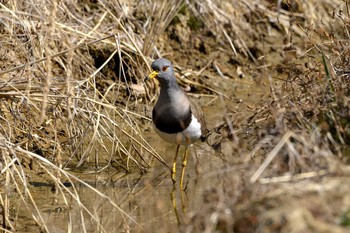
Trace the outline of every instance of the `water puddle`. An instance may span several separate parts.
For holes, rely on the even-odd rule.
[[[211,148],[202,145],[191,148],[184,184],[184,191],[179,191],[178,182],[174,186],[170,177],[170,171],[162,165],[155,166],[144,175],[135,174],[121,175],[117,173],[109,172],[94,174],[75,174],[89,185],[100,191],[103,195],[98,194],[83,184],[72,184],[66,181],[64,184],[68,191],[64,191],[65,195],[54,195],[53,185],[42,182],[30,181],[32,195],[50,232],[67,232],[71,227],[74,232],[84,232],[83,225],[87,232],[103,231],[110,232],[116,232],[132,230],[151,232],[166,232],[170,229],[177,226],[178,221],[183,222],[187,213],[197,209],[204,189],[214,184],[219,179],[219,175],[203,176],[209,172],[220,170],[224,165],[221,159],[215,156],[208,154],[206,150]],[[169,145],[166,149],[169,153],[175,151],[175,146]],[[79,202],[71,195],[67,195],[69,191],[76,194],[79,198]],[[172,160],[172,156],[166,159],[170,164]],[[178,166],[178,178],[182,167]],[[96,221],[100,222],[100,226],[96,225]],[[111,205],[115,203],[118,207]],[[198,157],[195,156],[194,149]]]
[[[184,180],[184,190],[180,190],[178,182],[174,186],[170,176],[170,170],[158,162],[154,163],[145,175],[119,173],[112,169],[109,171],[96,174],[71,173],[83,180],[85,184],[68,181],[63,183],[56,196],[54,185],[39,181],[34,178],[30,178],[31,194],[41,215],[32,214],[45,223],[49,232],[112,232],[168,232],[189,220],[189,216],[198,210],[204,198],[203,192],[210,187],[215,186],[225,174],[221,172],[227,165],[214,150],[205,143],[198,143],[191,147]],[[261,96],[266,93],[252,81],[240,80],[240,82],[230,83],[231,87],[224,86],[231,89],[231,100],[225,99],[206,100],[209,104],[203,108],[206,118],[208,128],[212,128],[225,121],[225,117],[222,113],[230,107],[229,112],[237,112],[234,117],[243,118],[249,114],[247,106],[252,105],[260,100]],[[152,136],[148,137],[150,143],[171,167],[176,146],[165,143],[152,132]],[[25,221],[20,221],[23,225],[22,229],[28,232],[37,230],[37,226],[30,219],[27,212],[18,207],[18,217]],[[182,147],[178,158],[177,179],[179,179],[181,171],[181,160],[183,149]],[[28,218],[28,223],[24,220]]]

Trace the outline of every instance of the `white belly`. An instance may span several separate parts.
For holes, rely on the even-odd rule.
[[[197,119],[192,115],[190,124],[183,132],[171,134],[162,132],[156,128],[154,124],[153,123],[153,127],[155,131],[161,138],[170,143],[174,143],[180,145],[190,145],[200,138],[201,134],[201,125]]]

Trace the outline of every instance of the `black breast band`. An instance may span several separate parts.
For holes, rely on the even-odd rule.
[[[187,112],[182,116],[174,116],[171,111],[158,112],[153,109],[152,115],[153,121],[155,125],[160,131],[171,134],[182,132],[184,130],[190,125],[192,117],[192,113],[190,107]]]

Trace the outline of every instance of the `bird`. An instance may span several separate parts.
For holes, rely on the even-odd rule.
[[[177,145],[176,153],[173,161],[173,165],[171,169],[171,177],[174,184],[176,183],[176,166],[179,149],[181,145],[185,146],[185,152],[182,161],[182,169],[180,181],[180,186],[182,190],[185,168],[187,164],[188,147],[199,139],[203,141],[205,140],[207,129],[203,113],[200,107],[188,97],[186,93],[179,85],[176,79],[173,65],[170,60],[163,58],[157,58],[151,65],[152,71],[148,76],[148,78],[152,79],[154,78],[158,80],[160,85],[160,93],[157,101],[152,111],[152,124],[155,131],[163,140]]]

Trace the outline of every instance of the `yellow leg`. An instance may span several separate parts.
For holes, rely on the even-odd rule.
[[[187,208],[187,200],[185,199],[189,199],[185,197],[187,197],[186,192],[185,190],[180,190],[181,194],[181,200],[182,208],[182,212],[185,216],[187,212],[186,206]]]
[[[188,147],[186,146],[183,158],[182,165],[182,169],[180,183],[180,189],[183,190],[183,182],[185,170],[187,163],[188,151]]]
[[[175,157],[174,157],[172,169],[171,173],[171,177],[174,184],[176,183],[176,168],[177,158],[179,150],[180,145],[178,145],[176,151]]]
[[[180,224],[180,220],[179,215],[177,208],[176,199],[176,192],[175,194],[176,188],[175,189],[176,185],[175,187],[174,185],[171,193],[171,200],[174,211],[177,221],[178,224]]]

